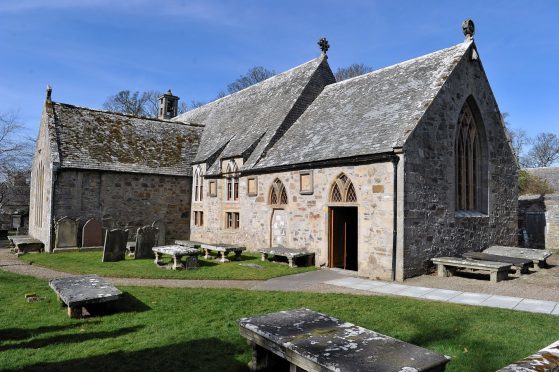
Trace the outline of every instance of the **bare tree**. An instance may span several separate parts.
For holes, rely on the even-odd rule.
[[[528,167],[547,167],[551,166],[559,160],[559,138],[554,133],[540,133],[533,139],[531,148],[523,161]]]
[[[154,118],[158,117],[159,105],[159,98],[164,94],[160,92],[153,90],[142,92],[137,91],[133,92],[127,90],[119,91],[116,95],[111,96],[104,102],[103,107],[107,110],[115,112],[120,112],[130,114],[136,116],[140,116]],[[183,102],[179,102],[178,111],[178,115],[188,111],[205,104],[205,103],[193,100],[190,104]]]
[[[505,130],[510,140],[513,151],[518,163],[522,167],[526,167],[525,160],[523,153],[524,148],[531,143],[531,139],[530,139],[525,131],[521,129],[516,129],[511,126],[508,120],[509,113],[505,112],[502,115],[502,119],[505,126]]]
[[[103,107],[110,111],[126,113],[136,116],[157,117],[159,106],[158,100],[159,92],[152,91],[142,92],[141,93],[137,91],[133,92],[127,90],[123,90],[110,97],[104,102]]]
[[[29,171],[33,154],[34,141],[25,134],[25,128],[23,124],[19,122],[17,113],[13,112],[0,113],[0,205],[5,199],[10,186],[9,181],[15,175],[19,173]]]
[[[223,91],[218,92],[217,98],[221,98],[229,94],[237,92],[267,79],[275,75],[275,71],[267,69],[261,66],[256,66],[249,69],[246,74],[242,75],[237,79],[233,82],[227,85],[227,93]]]
[[[354,63],[347,67],[338,68],[334,75],[338,82],[358,76],[371,72],[373,69],[372,67],[362,64],[358,64]]]

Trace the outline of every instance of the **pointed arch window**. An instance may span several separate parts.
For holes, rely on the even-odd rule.
[[[286,190],[283,184],[279,179],[275,179],[270,190],[269,201],[270,205],[275,206],[284,206],[288,204],[288,198]]]
[[[357,202],[357,197],[355,189],[353,184],[349,178],[342,172],[337,178],[331,188],[330,195],[330,202],[337,203],[353,203]]]
[[[226,189],[226,195],[228,201],[234,201],[238,200],[239,196],[239,170],[236,162],[232,160],[227,166],[226,171],[227,176]]]
[[[203,199],[203,175],[202,171],[200,167],[197,167],[195,171],[194,180],[194,201],[202,201]]]
[[[456,210],[465,211],[476,211],[486,213],[487,207],[487,166],[484,153],[485,148],[482,125],[477,121],[471,104],[466,102],[459,116],[455,147],[455,158]]]

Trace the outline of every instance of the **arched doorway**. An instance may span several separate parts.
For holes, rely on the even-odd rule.
[[[358,209],[356,205],[357,197],[352,181],[342,172],[336,179],[332,185],[329,196],[329,225],[328,229],[329,233],[329,256],[328,267],[358,271]]]

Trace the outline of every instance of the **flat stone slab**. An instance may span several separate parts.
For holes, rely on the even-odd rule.
[[[155,258],[154,262],[157,266],[162,267],[164,266],[161,260],[162,256],[165,255],[171,256],[173,260],[173,265],[170,267],[174,270],[191,269],[196,269],[198,266],[198,260],[197,256],[200,254],[200,250],[196,248],[177,245],[168,245],[166,246],[160,246],[152,248],[152,250],[155,254]],[[181,258],[186,256],[186,262],[182,262]]]
[[[556,302],[550,301],[539,300],[529,299],[524,299],[518,303],[514,309],[517,310],[532,312],[539,313],[544,313],[549,314],[553,311],[557,304]]]
[[[462,267],[476,269],[480,268],[483,269],[489,269],[496,270],[509,268],[513,265],[507,263],[491,261],[479,260],[474,260],[466,258],[450,257],[437,257],[430,260],[436,264],[450,265],[458,267]]]
[[[294,267],[294,260],[300,257],[309,257],[309,261],[310,263],[310,258],[314,257],[314,253],[303,250],[292,249],[282,246],[278,246],[274,247],[268,248],[263,248],[257,249],[262,255],[261,261],[265,261],[268,257],[270,255],[288,258],[289,267]]]
[[[252,366],[274,368],[269,363],[266,353],[272,353],[307,371],[408,371],[443,370],[449,360],[442,355],[402,341],[308,309],[284,311],[250,318],[244,318],[239,321],[241,335],[246,338],[254,348]]]
[[[468,292],[464,292],[448,300],[448,302],[471,305],[480,305],[492,295],[488,294],[474,293]]]
[[[200,243],[200,247],[206,252],[204,258],[208,259],[212,258],[209,253],[211,251],[219,253],[221,257],[220,256],[219,262],[228,262],[227,255],[232,252],[235,253],[235,260],[240,260],[241,253],[246,250],[246,247],[236,245],[220,243],[211,244],[207,243]]]
[[[54,279],[49,281],[49,285],[63,302],[69,307],[75,307],[113,301],[117,300],[122,294],[122,292],[105,279],[95,275],[84,275],[80,276],[67,277]]]
[[[443,289],[436,289],[424,295],[422,298],[439,301],[447,301],[461,294],[463,292],[453,290]]]
[[[273,247],[269,248],[261,248],[257,251],[263,254],[278,256],[289,258],[296,258],[305,256],[314,255],[314,253],[301,250],[292,249],[284,247]]]
[[[180,257],[185,256],[196,256],[200,254],[199,249],[186,247],[178,245],[168,245],[166,246],[160,246],[152,248],[153,252],[161,253],[161,254]]]
[[[202,244],[201,242],[186,240],[176,240],[174,241],[175,245],[185,246],[187,247],[200,248],[201,244]]]
[[[479,305],[483,306],[499,308],[512,309],[522,300],[522,298],[505,296],[492,295]]]
[[[247,249],[245,247],[236,245],[219,243],[213,244],[204,243],[200,243],[200,248],[205,249],[217,252],[223,252],[227,253],[232,252],[241,252]]]
[[[496,255],[507,256],[516,258],[520,258],[532,260],[535,263],[540,265],[545,265],[547,258],[552,255],[552,252],[544,250],[538,249],[521,248],[517,247],[499,246],[491,246],[483,251],[484,253]]]
[[[15,236],[10,239],[14,247],[13,251],[14,250],[18,256],[32,251],[41,252],[44,250],[44,246],[43,242],[30,236]]]
[[[518,372],[541,371],[555,371],[559,370],[559,341],[557,341],[534,354],[501,369],[497,372]]]

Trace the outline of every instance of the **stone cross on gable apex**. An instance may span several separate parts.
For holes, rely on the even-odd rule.
[[[326,54],[330,46],[326,38],[324,37],[323,37],[319,40],[318,44],[322,52],[322,53]]]

